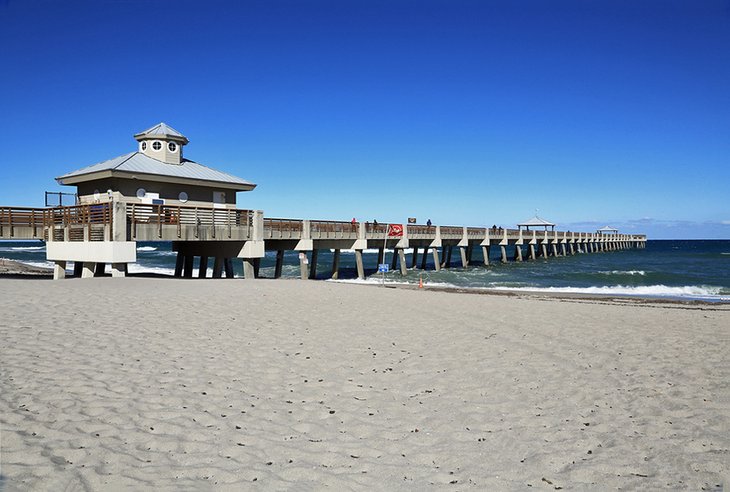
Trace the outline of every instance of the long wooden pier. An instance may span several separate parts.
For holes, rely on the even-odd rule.
[[[409,272],[404,249],[413,248],[410,268],[417,268],[420,253],[422,269],[426,267],[428,253],[432,255],[436,270],[450,266],[453,249],[459,249],[462,268],[471,265],[474,248],[482,248],[483,265],[489,265],[490,248],[499,246],[501,262],[544,258],[645,247],[647,236],[634,234],[603,234],[595,232],[549,231],[458,226],[402,224],[402,234],[390,236],[387,224],[291,219],[265,218],[262,211],[211,207],[153,205],[112,201],[104,203],[48,208],[0,207],[0,239],[41,240],[46,242],[48,259],[55,262],[54,278],[64,278],[67,261],[73,261],[75,275],[89,277],[103,273],[106,263],[111,264],[112,276],[124,276],[127,263],[136,261],[136,241],[169,241],[178,253],[175,276],[193,277],[194,257],[199,257],[198,277],[205,277],[209,259],[213,259],[213,277],[233,276],[233,259],[242,258],[245,278],[257,278],[260,261],[266,251],[277,251],[275,276],[280,277],[285,251],[299,251],[302,279],[316,276],[318,250],[334,249],[332,276],[338,278],[340,250],[355,250],[358,277],[364,278],[363,249],[376,249],[380,252],[378,262],[384,263],[384,249],[394,249],[392,268],[398,267],[404,276]]]

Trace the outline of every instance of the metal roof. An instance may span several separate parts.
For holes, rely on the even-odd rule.
[[[136,134],[133,136],[137,139],[141,137],[156,136],[161,136],[176,137],[183,140],[187,143],[188,141],[187,137],[163,122],[162,122],[146,130]]]
[[[524,222],[518,224],[518,226],[555,226],[555,224],[547,221],[541,218],[536,215],[532,218]]]
[[[232,175],[203,165],[184,158],[180,164],[170,164],[151,158],[140,152],[132,152],[127,154],[68,173],[55,179],[62,185],[65,179],[105,171],[135,172],[145,174],[215,182],[237,185],[241,185],[244,188],[254,188],[255,184]]]
[[[609,232],[618,232],[618,229],[613,228],[609,226],[605,226],[602,228],[598,229],[598,232],[604,231]]]

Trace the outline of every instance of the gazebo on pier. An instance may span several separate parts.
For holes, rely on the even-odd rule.
[[[545,231],[547,231],[549,227],[553,232],[556,224],[555,224],[545,220],[536,215],[534,217],[528,220],[521,223],[517,224],[519,230],[521,230],[524,226],[526,231],[529,231],[531,226],[536,229],[543,226]]]
[[[611,226],[605,226],[595,231],[599,234],[607,235],[610,234],[618,234],[618,229],[610,227]]]

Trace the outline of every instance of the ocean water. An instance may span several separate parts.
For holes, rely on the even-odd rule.
[[[553,257],[534,261],[499,263],[499,247],[491,247],[490,267],[484,267],[480,248],[474,248],[473,266],[462,268],[458,249],[454,248],[451,268],[436,272],[433,268],[433,257],[429,254],[426,270],[410,270],[405,278],[397,271],[387,273],[384,277],[377,273],[377,250],[366,250],[364,257],[367,277],[364,281],[356,279],[355,256],[353,251],[342,251],[340,262],[340,282],[354,282],[404,284],[416,284],[421,276],[426,285],[472,289],[515,290],[638,296],[649,297],[692,299],[712,301],[730,301],[730,240],[649,240],[645,249],[631,249],[606,253],[577,254],[573,256]],[[173,275],[176,255],[168,242],[140,242],[137,249],[137,263],[129,266],[129,272]],[[0,241],[0,258],[6,258],[37,266],[53,266],[45,258],[45,245],[38,241]],[[297,278],[300,272],[297,252],[288,251],[285,255],[282,277]],[[317,279],[330,278],[333,253],[328,250],[320,250],[318,261]],[[260,277],[274,277],[275,253],[268,251],[261,264]],[[235,276],[242,276],[242,263],[234,260]],[[408,249],[406,258],[410,267],[413,250]],[[385,256],[389,264],[393,253],[389,250]],[[513,247],[508,247],[508,254],[513,255]],[[197,276],[197,260],[195,270]]]

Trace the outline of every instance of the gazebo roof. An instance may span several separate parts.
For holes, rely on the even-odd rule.
[[[253,189],[256,185],[233,175],[211,168],[187,159],[183,159],[180,165],[171,165],[147,156],[140,152],[133,152],[71,172],[55,179],[62,185],[71,185],[83,182],[112,177],[133,178],[137,177],[160,181],[167,181],[171,179],[183,180],[189,183],[199,185],[214,185],[241,191],[247,191]]]
[[[135,139],[139,140],[147,138],[162,137],[166,137],[181,141],[186,145],[189,141],[185,136],[173,128],[163,122],[162,122],[146,130],[134,135]]]
[[[598,228],[598,232],[618,232],[618,229],[610,227],[611,226],[605,226],[599,229]]]
[[[519,226],[523,226],[527,227],[532,226],[544,226],[553,227],[557,224],[552,223],[541,218],[536,215],[534,217],[524,222],[517,224]]]

